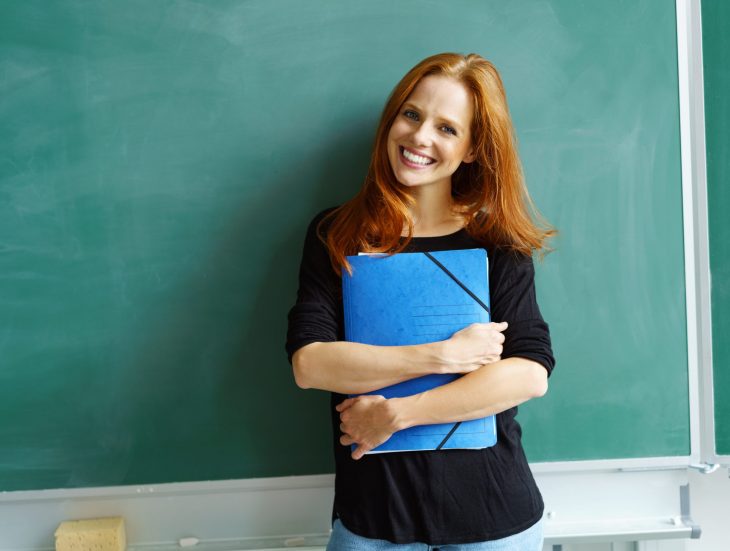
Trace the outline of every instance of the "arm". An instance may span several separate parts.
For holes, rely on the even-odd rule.
[[[399,413],[396,431],[416,425],[444,423],[475,419],[497,414],[523,403],[530,399],[544,396],[547,391],[548,383],[547,371],[543,366],[531,360],[518,357],[512,357],[487,365],[448,384],[417,395],[396,399],[396,409]]]
[[[413,378],[433,373],[466,373],[474,371],[484,364],[498,360],[502,351],[503,331],[507,328],[507,324],[490,323],[486,324],[475,324],[457,333],[448,340],[418,345],[394,346],[377,346],[343,341],[311,343],[297,350],[291,358],[296,382],[301,388],[314,388],[346,394],[365,393]]]
[[[498,360],[502,351],[503,334],[507,324],[476,324],[442,342],[404,346],[376,346],[344,341],[341,332],[341,313],[340,280],[331,267],[327,249],[317,235],[316,228],[327,211],[323,211],[312,220],[306,234],[300,268],[297,302],[290,311],[286,345],[296,384],[302,388],[312,388],[347,394],[355,394],[368,392],[413,378],[434,373],[466,373],[478,369],[481,365]]]
[[[369,345],[343,341],[311,343],[297,350],[292,357],[292,363],[296,384],[301,388],[313,388],[345,394],[354,394],[365,393],[413,378],[433,373],[443,372],[436,347],[431,345],[394,346],[390,347]]]
[[[497,414],[534,398],[543,396],[547,391],[547,370],[537,362],[522,357],[512,357],[486,365],[450,383],[416,395],[400,398],[385,399],[379,396],[363,396],[347,399],[337,406],[342,423],[341,428],[343,435],[340,439],[342,445],[360,444],[351,457],[358,459],[367,452],[384,442],[396,431],[418,425],[463,421]]]
[[[505,333],[503,359],[480,368],[448,384],[414,396],[387,400],[376,396],[365,396],[346,400],[337,406],[341,418],[342,444],[360,444],[352,457],[359,458],[364,453],[388,439],[393,432],[413,425],[462,421],[499,413],[535,397],[543,396],[547,390],[547,379],[554,365],[548,327],[543,320],[537,305],[534,286],[534,270],[531,258],[495,254],[494,261],[490,266],[490,287],[493,291],[493,314],[495,318],[508,320],[511,326]]]

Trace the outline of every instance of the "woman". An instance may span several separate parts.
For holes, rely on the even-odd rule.
[[[532,254],[543,250],[554,231],[538,223],[524,184],[502,81],[493,65],[479,56],[447,53],[429,57],[410,70],[396,86],[386,104],[378,127],[369,171],[360,193],[342,206],[319,213],[310,224],[305,239],[297,300],[289,315],[287,350],[298,386],[331,391],[336,472],[333,531],[328,549],[541,549],[543,502],[520,445],[521,430],[515,418],[518,403],[544,395],[554,363],[548,329],[536,303]],[[487,248],[492,319],[500,323],[473,324],[444,341],[419,345],[382,347],[344,341],[341,278],[342,269],[351,269],[345,257],[362,251],[392,253],[477,248]],[[497,414],[497,445],[483,450],[450,450],[363,455],[399,430],[414,425],[462,421]],[[379,396],[345,397],[371,391],[429,373],[464,373],[453,382],[412,397],[389,400]]]

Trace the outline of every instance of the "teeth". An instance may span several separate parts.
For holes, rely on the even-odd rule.
[[[431,164],[432,160],[426,157],[414,154],[410,152],[404,148],[403,153],[404,157],[410,161],[417,164],[426,165]]]

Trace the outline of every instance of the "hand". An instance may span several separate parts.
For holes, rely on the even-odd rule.
[[[446,361],[449,365],[446,372],[451,373],[467,373],[475,370],[484,365],[500,361],[505,338],[503,333],[508,327],[507,322],[493,323],[475,323],[453,334],[451,338],[443,342]]]
[[[358,460],[366,453],[388,440],[392,434],[398,430],[396,421],[397,415],[393,400],[389,400],[380,395],[363,395],[349,398],[337,405],[335,409],[340,413],[340,429],[343,434],[340,438],[341,445],[358,445],[351,455],[353,459]]]

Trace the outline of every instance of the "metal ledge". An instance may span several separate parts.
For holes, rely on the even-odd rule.
[[[675,519],[632,519],[585,523],[579,522],[573,523],[547,522],[545,528],[545,544],[552,545],[576,543],[622,542],[631,541],[699,538],[700,530],[690,519],[677,518]]]

